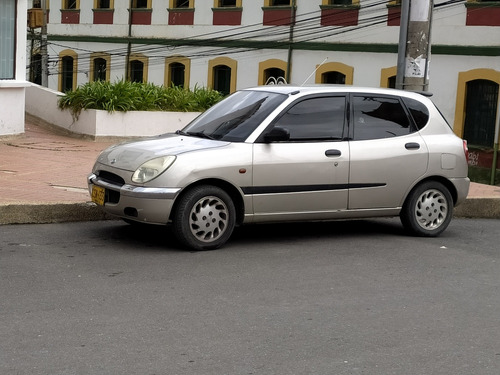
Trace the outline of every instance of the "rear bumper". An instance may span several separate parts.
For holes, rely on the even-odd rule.
[[[466,178],[451,178],[450,181],[452,182],[456,189],[457,193],[457,199],[455,205],[456,206],[457,206],[465,201],[467,197],[469,190],[470,184],[470,180],[467,176]]]
[[[90,174],[87,180],[90,194],[93,185],[101,187],[109,191],[114,192],[112,200],[105,201],[103,208],[107,213],[124,218],[137,221],[158,224],[164,224],[168,223],[174,200],[181,188],[160,188],[136,186],[126,184],[122,185],[118,185],[102,179],[94,174]]]

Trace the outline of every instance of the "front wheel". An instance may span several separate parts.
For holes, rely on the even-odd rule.
[[[432,237],[440,235],[448,226],[451,220],[453,211],[453,201],[449,190],[441,183],[432,181],[428,181],[418,186],[409,194],[401,211],[400,218],[403,225],[408,231],[414,235],[428,237]]]
[[[174,213],[173,222],[174,233],[181,244],[192,249],[199,250],[209,250],[218,248],[225,244],[231,235],[235,225],[235,219],[236,213],[234,205],[229,195],[223,190],[215,186],[206,185],[192,188],[182,196]]]

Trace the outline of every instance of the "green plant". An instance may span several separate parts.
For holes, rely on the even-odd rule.
[[[219,92],[211,89],[195,87],[193,91],[179,87],[167,87],[159,86],[149,83],[138,83],[121,80],[114,83],[99,81],[86,83],[75,90],[67,92],[59,98],[58,104],[60,109],[68,109],[76,119],[84,109],[98,109],[110,112],[119,111],[130,111],[134,110],[141,111],[204,111],[222,99],[223,95]]]

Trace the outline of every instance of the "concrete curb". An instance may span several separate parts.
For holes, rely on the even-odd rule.
[[[103,212],[96,204],[90,203],[59,203],[47,204],[43,203],[27,204],[16,204],[0,205],[0,224],[38,224],[66,222],[85,221],[107,220],[112,218]]]
[[[463,203],[454,209],[454,217],[469,218],[481,218],[496,219],[500,219],[500,199],[496,198],[469,198]]]
[[[0,225],[11,224],[42,224],[68,222],[108,220],[115,218],[104,213],[100,207],[90,202],[85,203],[57,203],[47,204],[43,203],[25,204],[16,204],[0,205]],[[490,198],[468,198],[464,203],[454,209],[454,217],[461,218],[477,218],[500,219],[500,199]]]

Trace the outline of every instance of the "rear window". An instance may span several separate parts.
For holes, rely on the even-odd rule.
[[[424,104],[417,100],[409,98],[402,98],[411,115],[418,130],[422,129],[429,121],[429,112],[427,108]]]
[[[354,132],[353,137],[354,140],[361,140],[380,139],[406,135],[414,131],[404,108],[398,97],[377,96],[367,95],[357,95],[352,98],[353,114],[353,119],[352,123]]]

